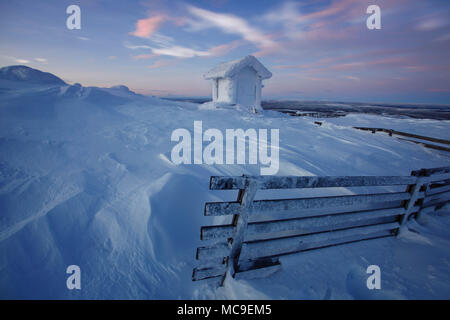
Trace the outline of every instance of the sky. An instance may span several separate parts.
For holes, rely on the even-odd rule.
[[[56,74],[68,83],[106,87],[122,84],[139,93],[160,96],[210,96],[210,84],[202,75],[218,64],[251,54],[258,58],[274,75],[264,83],[263,99],[287,99],[378,102],[427,103],[450,104],[450,0],[312,0],[290,1],[260,0],[209,0],[187,1],[152,0],[69,0],[0,0],[0,67],[21,64]],[[381,30],[369,30],[366,25],[367,9],[371,5],[378,5],[381,10]],[[81,29],[68,30],[66,8],[71,5],[79,5],[81,12]]]

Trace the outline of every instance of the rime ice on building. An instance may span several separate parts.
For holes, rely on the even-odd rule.
[[[212,80],[212,103],[215,105],[236,105],[247,108],[255,112],[261,110],[261,98],[262,80],[270,78],[273,74],[267,69],[253,56],[249,55],[241,59],[221,64],[217,66],[205,74],[203,78]]]

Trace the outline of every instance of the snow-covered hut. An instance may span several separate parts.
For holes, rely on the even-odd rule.
[[[270,78],[273,74],[253,56],[249,55],[244,58],[220,64],[205,74],[203,78],[212,80],[212,103],[222,105],[238,105],[243,107],[247,107],[254,112],[261,110],[261,98],[262,80]]]

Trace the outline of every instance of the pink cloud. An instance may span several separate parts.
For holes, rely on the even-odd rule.
[[[339,57],[322,58],[310,63],[293,65],[278,65],[273,67],[276,69],[302,69],[309,73],[329,71],[343,71],[361,68],[369,66],[377,66],[386,65],[388,66],[397,65],[401,66],[411,62],[408,58],[402,57],[396,57],[374,58],[384,54],[395,54],[395,51],[383,50],[378,50],[370,52],[344,55]],[[350,62],[341,62],[345,60]]]
[[[446,20],[439,17],[432,17],[434,18],[430,18],[422,20],[417,26],[416,29],[420,31],[431,31],[442,27],[446,25],[448,23],[445,21]]]
[[[136,23],[136,31],[129,33],[137,37],[147,38],[150,38],[155,31],[157,31],[160,26],[166,19],[167,18],[163,15],[156,15],[158,16],[154,16],[143,19],[139,19]]]
[[[402,68],[406,71],[411,72],[422,72],[426,70],[427,68],[426,66],[420,65],[411,65],[407,66],[405,66]]]
[[[140,54],[138,55],[133,56],[131,57],[135,60],[140,60],[153,58],[159,55],[155,54]]]
[[[335,15],[344,11],[348,9],[350,5],[351,5],[358,1],[359,0],[344,0],[340,1],[335,1],[328,7],[322,10],[311,13],[303,16],[303,19],[310,20],[308,19],[313,19],[329,17]]]
[[[168,66],[173,64],[173,62],[168,60],[159,60],[155,62],[152,65],[148,66],[147,67],[147,68],[154,69],[163,67]]]
[[[235,49],[243,44],[243,42],[239,40],[237,40],[232,42],[216,46],[210,48],[208,51],[211,55],[212,56],[222,56]]]
[[[323,68],[315,69],[310,70],[310,72],[331,71],[344,71],[348,70],[359,69],[370,66],[390,66],[394,65],[394,66],[403,64],[407,63],[407,59],[402,57],[390,57],[392,58],[387,58],[372,60],[360,61],[356,62],[342,63],[329,66]]]
[[[429,89],[426,91],[438,93],[446,92],[450,92],[450,89],[436,88],[430,88],[432,89]]]
[[[342,78],[349,80],[355,81],[359,81],[358,82],[362,80],[358,77],[354,76],[343,76]]]
[[[282,47],[278,48],[274,46],[272,47],[266,47],[259,51],[253,53],[254,56],[256,57],[260,57],[268,55],[275,53],[278,53]]]

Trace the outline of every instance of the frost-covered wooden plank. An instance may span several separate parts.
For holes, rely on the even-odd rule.
[[[224,275],[226,271],[226,266],[227,265],[223,264],[222,265],[212,266],[214,267],[198,268],[194,268],[192,276],[192,280],[195,281],[211,278]]]
[[[319,240],[321,241],[310,242],[303,244],[298,250],[286,252],[283,252],[273,256],[268,256],[264,258],[275,257],[281,257],[279,256],[294,254],[306,251],[315,250],[335,246],[353,243],[355,242],[371,240],[395,236],[395,229],[389,229],[387,230],[382,230],[367,234],[356,234],[343,237],[337,239]],[[245,257],[243,254],[243,259]]]
[[[389,130],[383,129],[384,131],[388,131],[396,135],[404,136],[419,139],[434,142],[445,144],[450,144],[450,141],[442,139],[434,138],[420,135],[408,133],[403,132],[390,129]]]
[[[323,176],[246,176],[230,177],[212,176],[210,182],[210,190],[217,190],[240,189],[245,188],[250,180],[257,181],[259,189],[278,189],[301,188],[314,188],[337,187],[378,186],[406,185],[415,183],[416,178],[411,176]]]
[[[439,207],[443,205],[447,202],[449,202],[449,200],[443,200],[439,201],[429,202],[427,203],[422,205],[421,212],[422,213],[424,209],[428,209],[428,208],[432,207],[434,208]]]
[[[262,222],[252,223],[248,225],[247,231],[247,235],[252,236],[261,234],[265,234],[285,232],[297,232],[297,234],[305,234],[328,230],[333,230],[366,225],[372,219],[391,217],[397,216],[403,214],[406,210],[403,208],[396,208],[392,209],[367,211],[363,212],[355,212],[332,215],[319,216],[315,217],[282,220],[276,221]]]
[[[443,151],[450,152],[450,148],[445,147],[438,145],[426,143],[422,141],[419,141],[410,139],[402,138],[397,138],[400,140],[411,142],[425,147],[428,148]]]
[[[444,144],[450,144],[450,141],[442,139],[430,137],[414,134],[399,131],[391,129],[380,128],[362,127],[353,127],[353,128],[366,131],[371,131],[372,133],[379,132],[383,132],[388,133],[391,137],[393,134],[395,135],[408,137],[416,139],[434,142]]]
[[[323,232],[309,235],[280,238],[248,242],[243,244],[241,256],[247,259],[253,259],[274,256],[296,252],[313,248],[319,243],[325,242],[331,244],[336,240],[348,237],[360,237],[368,236],[375,233],[398,228],[400,224],[396,223],[391,223],[368,226],[335,231]]]
[[[445,200],[445,199],[449,200],[450,196],[450,190],[442,190],[444,191],[434,193],[432,194],[427,194],[425,199],[424,202],[432,201],[435,200],[440,199]]]
[[[443,174],[450,173],[450,166],[446,166],[448,167],[444,167],[427,169],[416,170],[411,173],[414,176],[423,176],[438,175]]]
[[[235,277],[237,279],[251,279],[267,277],[280,270],[281,268],[281,263],[280,263],[277,258],[276,260],[270,262],[270,263],[259,265],[258,264],[245,268],[247,267],[242,267],[236,272]]]
[[[450,178],[449,180],[445,180],[437,182],[432,182],[430,185],[431,188],[438,188],[444,186],[450,185]]]
[[[398,227],[398,223],[396,228],[376,231],[365,234],[353,234],[344,236],[337,238],[332,237],[328,239],[323,239],[315,241],[311,241],[302,243],[297,246],[291,251],[283,248],[279,248],[274,250],[266,250],[265,253],[263,248],[259,253],[265,255],[262,257],[279,257],[284,255],[288,255],[306,251],[312,250],[351,243],[361,241],[376,239],[383,237],[392,236],[396,234],[395,229],[396,231]],[[243,253],[242,258],[249,257],[247,258],[253,259],[253,253],[248,255],[247,247],[243,248]]]
[[[437,194],[443,192],[450,191],[450,180],[448,184],[432,184],[428,190],[427,191],[427,196]]]
[[[394,193],[386,193],[362,195],[353,195],[311,198],[264,200],[254,201],[248,209],[249,214],[285,211],[290,211],[320,208],[337,207],[350,206],[364,203],[387,202],[406,200],[410,199],[410,194],[407,192],[398,192]],[[205,203],[205,216],[217,216],[235,214],[240,211],[240,206],[238,202],[219,202],[215,203]]]
[[[218,275],[220,276],[211,277],[199,280],[192,280],[195,281],[200,281],[204,284],[205,283],[215,288],[216,288],[223,285],[223,282],[225,275]]]
[[[213,239],[228,238],[232,237],[235,233],[235,227],[231,224],[227,225],[207,226],[201,227],[201,240],[208,240]]]
[[[213,216],[232,215],[240,212],[240,203],[236,201],[234,202],[209,202],[205,204],[204,215],[207,216]]]
[[[444,190],[449,190],[450,188],[450,180],[444,180],[446,181],[432,182],[429,185],[429,191],[433,191],[438,190],[435,192],[440,192],[439,190],[442,188],[446,189]]]
[[[221,258],[229,256],[231,247],[228,242],[222,242],[210,246],[206,246],[197,248],[196,259],[199,260],[208,260]]]
[[[305,234],[315,232],[326,227],[333,228],[342,228],[352,226],[363,225],[364,221],[371,219],[390,217],[404,214],[405,208],[394,208],[392,209],[386,209],[343,213],[329,214],[304,218],[299,218],[259,222],[249,223],[246,232],[246,236],[256,236],[260,234],[265,234],[297,231]],[[201,238],[205,240],[225,238],[229,238],[233,236],[235,228],[231,225],[217,225],[219,226],[202,227],[202,233]]]
[[[447,201],[450,201],[450,191],[443,191],[445,192],[436,193],[432,195],[427,195],[423,202],[423,205],[425,205],[433,203],[439,203]]]
[[[450,173],[445,173],[441,174],[434,174],[428,177],[426,177],[424,178],[424,182],[429,183],[433,183],[445,181],[449,179],[450,179]]]

